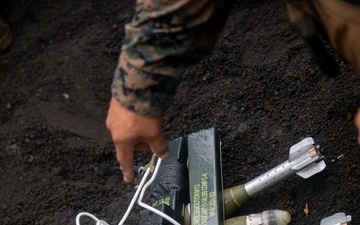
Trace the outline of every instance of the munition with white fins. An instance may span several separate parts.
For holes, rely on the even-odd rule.
[[[224,191],[225,213],[225,218],[228,218],[242,206],[251,197],[295,173],[300,176],[306,179],[322,171],[326,166],[324,158],[319,151],[319,146],[315,144],[313,138],[307,137],[290,148],[289,159],[277,166],[271,169],[265,173],[246,183],[235,187],[229,188]]]

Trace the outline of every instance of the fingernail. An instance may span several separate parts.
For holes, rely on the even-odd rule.
[[[133,180],[133,176],[123,176],[123,180],[127,183],[131,183]]]
[[[126,183],[130,183],[132,181],[130,180],[124,176],[123,179]]]
[[[167,152],[161,155],[162,156],[157,156],[160,157],[162,159],[166,159],[170,156],[170,152],[168,150]]]

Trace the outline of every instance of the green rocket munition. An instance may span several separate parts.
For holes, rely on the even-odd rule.
[[[235,212],[251,197],[252,197],[261,191],[273,185],[295,173],[304,178],[307,178],[323,170],[326,166],[322,156],[319,151],[319,146],[314,145],[314,140],[310,137],[304,139],[290,148],[289,159],[263,174],[245,184],[230,188],[225,190],[224,196],[225,208],[225,217],[228,218]]]
[[[322,156],[319,151],[319,147],[314,144],[313,138],[309,137],[304,139],[290,148],[289,159],[252,180],[244,184],[226,189],[223,193],[224,197],[224,206],[225,218],[229,218],[239,209],[252,197],[263,190],[264,190],[295,173],[300,176],[306,179],[317,173],[321,172],[326,166]]]
[[[250,198],[250,197],[246,190],[244,185],[240,185],[233,187],[229,188],[224,191],[224,202],[225,214],[225,218],[229,218],[232,215],[247,202]]]
[[[326,166],[322,156],[319,151],[319,146],[314,145],[314,140],[310,137],[304,139],[290,148],[289,159],[263,174],[245,184],[230,188],[225,190],[224,196],[225,208],[225,217],[228,218],[242,206],[251,197],[252,197],[261,191],[273,185],[295,173],[304,178],[307,178],[323,170]]]

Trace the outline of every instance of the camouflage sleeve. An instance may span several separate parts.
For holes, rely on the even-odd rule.
[[[141,115],[155,117],[161,116],[169,105],[174,95],[184,69],[196,63],[212,50],[228,16],[233,0],[137,0],[135,15],[130,23],[125,26],[125,38],[112,86],[112,94],[121,105]]]

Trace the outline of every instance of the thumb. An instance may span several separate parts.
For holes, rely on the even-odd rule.
[[[150,146],[151,151],[159,157],[163,159],[165,159],[169,157],[170,153],[169,149],[168,142],[164,137],[160,137],[160,138],[153,139],[153,141],[149,143],[149,148]]]

